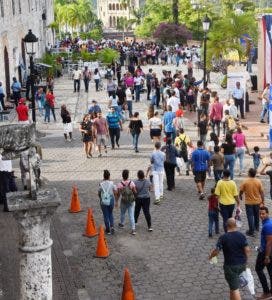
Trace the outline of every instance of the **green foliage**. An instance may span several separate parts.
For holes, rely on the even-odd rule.
[[[42,56],[41,61],[41,62],[47,64],[51,66],[51,68],[47,68],[46,71],[46,76],[54,76],[59,70],[61,73],[62,67],[62,65],[56,61],[59,56],[58,54],[52,54],[46,53]]]
[[[101,62],[106,64],[110,64],[114,61],[118,60],[120,56],[119,52],[113,49],[109,48],[105,48],[98,52],[98,58]]]
[[[242,47],[240,43],[240,39],[244,34],[248,34],[255,42],[257,39],[257,24],[255,18],[254,13],[249,12],[241,15],[236,15],[232,12],[220,19],[214,22],[210,31],[208,35],[207,50],[207,59],[208,65],[211,64],[212,58],[218,58],[223,55],[227,55],[230,51],[237,51],[240,59],[247,54],[246,53],[247,49]]]

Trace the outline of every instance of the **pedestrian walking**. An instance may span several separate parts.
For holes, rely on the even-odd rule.
[[[163,199],[163,181],[164,169],[165,153],[160,150],[161,148],[161,143],[156,141],[155,145],[155,149],[151,155],[151,160],[150,158],[151,163],[151,167],[153,178],[154,191],[155,195],[155,199],[154,204],[155,204],[159,205],[160,203]]]
[[[138,147],[138,143],[139,137],[140,135],[143,130],[143,125],[142,120],[139,119],[139,113],[137,112],[135,112],[133,116],[130,120],[129,126],[128,127],[133,139],[133,146],[136,153],[138,153],[139,152]]]
[[[211,164],[213,167],[214,176],[215,184],[222,178],[222,174],[224,169],[224,157],[222,153],[220,153],[220,149],[219,146],[215,146],[214,149],[214,153],[215,154],[211,155]]]
[[[40,116],[43,117],[44,115],[45,96],[45,95],[44,91],[42,87],[40,87],[36,93],[35,95],[35,99],[37,103],[37,105],[39,112]]]
[[[215,195],[215,188],[211,188],[211,193],[208,197],[208,216],[209,220],[208,231],[208,236],[212,238],[213,226],[215,227],[215,233],[218,234],[219,234],[219,202],[218,197],[219,196]]]
[[[89,89],[89,83],[91,79],[91,77],[92,75],[90,70],[88,70],[88,66],[85,66],[83,73],[83,79],[85,88],[85,92],[88,93]]]
[[[165,153],[164,169],[165,171],[167,182],[167,190],[169,191],[173,191],[175,188],[175,169],[177,165],[177,158],[179,154],[175,146],[172,145],[172,141],[169,137],[166,141],[166,145],[161,148],[161,151]]]
[[[16,107],[18,106],[18,102],[21,98],[21,83],[18,81],[17,81],[16,77],[14,77],[12,78],[13,82],[11,86],[12,96]]]
[[[243,172],[244,168],[244,160],[245,152],[249,153],[249,150],[247,144],[245,135],[242,131],[241,127],[237,127],[236,133],[234,133],[232,137],[236,147],[236,159],[239,159],[239,176],[241,176]]]
[[[262,228],[260,238],[260,246],[258,250],[258,254],[256,259],[255,270],[257,274],[263,290],[263,294],[256,298],[260,300],[265,299],[270,299],[272,296],[272,288],[271,288],[269,288],[266,276],[264,272],[264,268],[266,267],[269,276],[270,286],[271,287],[272,283],[272,255],[271,251],[272,247],[272,220],[269,216],[269,211],[267,207],[263,206],[259,208],[259,215],[262,222]]]
[[[25,99],[23,98],[22,97],[19,101],[18,106],[16,108],[17,115],[18,119],[18,123],[25,124],[29,124],[28,113],[29,110],[25,103]]]
[[[198,123],[198,134],[199,138],[202,142],[205,147],[207,132],[208,134],[208,122],[206,114],[205,115],[204,113],[200,115],[200,119]]]
[[[149,119],[150,137],[153,142],[155,142],[160,141],[162,128],[162,121],[159,115],[159,113],[160,112],[156,111],[154,112],[154,116]]]
[[[74,92],[80,92],[80,83],[82,75],[81,69],[80,71],[78,68],[78,66],[76,66],[74,71],[73,72],[72,76],[74,83]]]
[[[227,232],[219,237],[215,249],[212,250],[209,257],[210,261],[214,257],[218,255],[221,250],[223,250],[224,260],[224,266],[223,266],[225,278],[229,286],[230,292],[230,300],[241,300],[239,288],[240,284],[239,278],[242,272],[246,270],[246,266],[249,258],[250,249],[246,238],[243,234],[239,232],[237,228],[235,218],[229,218],[226,225],[227,227]]]
[[[163,126],[166,137],[170,137],[173,141],[175,138],[175,129],[173,125],[173,121],[175,117],[175,113],[172,112],[172,108],[171,106],[167,106],[167,112],[164,113],[163,120]]]
[[[95,83],[96,92],[100,91],[99,90],[99,84],[101,80],[101,78],[98,68],[95,68],[94,72],[94,76],[93,76]]]
[[[219,138],[220,136],[220,127],[221,121],[223,117],[223,107],[222,103],[219,102],[219,97],[215,95],[214,102],[211,106],[210,111],[210,119],[213,132],[215,133],[215,127],[216,129],[216,133]]]
[[[118,194],[117,198],[118,200],[121,196],[120,209],[120,223],[118,224],[119,228],[123,229],[124,228],[125,216],[127,210],[128,214],[131,228],[131,234],[134,235],[136,234],[135,225],[135,219],[134,215],[135,209],[135,199],[136,189],[135,185],[133,181],[129,180],[129,170],[126,169],[122,171],[122,180],[117,186]]]
[[[195,178],[194,178],[199,196],[199,200],[203,200],[205,197],[204,192],[206,177],[206,173],[210,166],[210,156],[207,150],[204,150],[203,146],[203,142],[199,140],[197,143],[197,149],[193,151],[192,156],[192,165],[193,173]]]
[[[150,205],[150,195],[151,183],[149,180],[145,179],[144,172],[140,169],[137,174],[137,180],[133,181],[136,187],[135,202],[135,211],[134,215],[135,219],[135,223],[137,226],[139,216],[142,208],[147,223],[148,229],[149,232],[153,231],[151,224]]]
[[[103,175],[103,180],[99,185],[98,194],[100,201],[100,205],[103,215],[105,227],[105,230],[106,234],[114,234],[115,230],[114,229],[114,219],[113,212],[115,200],[115,196],[117,195],[117,188],[114,184],[110,179],[110,173],[108,170],[104,170]]]
[[[102,145],[104,148],[105,153],[107,153],[107,141],[109,137],[109,131],[107,123],[107,120],[102,116],[102,112],[98,112],[97,114],[97,118],[94,119],[94,124],[93,122],[94,128],[94,138],[96,139],[96,143],[98,147],[99,154],[98,157],[102,157]]]
[[[63,124],[64,135],[65,141],[71,141],[73,140],[72,135],[73,130],[71,118],[70,112],[67,109],[66,105],[64,103],[61,107],[61,116]],[[68,138],[69,135],[69,140]]]
[[[263,157],[261,156],[259,152],[260,150],[261,149],[257,146],[256,146],[253,148],[254,152],[250,153],[250,156],[252,156],[253,162],[253,166],[256,171],[258,171],[258,169],[260,165],[261,161]]]
[[[118,149],[120,147],[119,142],[120,136],[120,132],[122,129],[122,124],[120,115],[116,112],[114,107],[111,107],[109,112],[106,117],[107,123],[108,123],[109,133],[111,141],[112,149],[115,149],[115,145],[117,145]]]
[[[240,117],[243,119],[245,119],[244,114],[244,90],[245,89],[241,88],[240,82],[236,82],[236,86],[232,92],[232,96],[234,100],[235,104],[236,107],[240,109]]]
[[[179,157],[182,158],[186,166],[186,176],[189,176],[189,169],[188,158],[189,160],[188,154],[189,156],[188,150],[190,147],[191,151],[193,147],[192,146],[190,138],[187,134],[186,135],[183,128],[182,127],[179,131],[179,135],[176,138],[174,143],[179,152]]]
[[[238,208],[240,203],[239,204],[238,192],[236,184],[233,180],[230,179],[230,171],[225,169],[223,172],[223,178],[218,181],[216,186],[215,193],[219,198],[219,203],[220,213],[222,217],[223,221],[223,226],[226,233],[227,229],[227,220],[233,216],[233,212],[235,207],[235,203],[237,203]]]
[[[45,122],[48,121],[49,124],[50,120],[50,111],[51,111],[55,122],[56,122],[55,109],[55,97],[53,93],[53,91],[49,90],[48,91],[46,94],[45,109]]]
[[[236,146],[234,142],[233,143],[232,135],[228,133],[229,134],[226,134],[225,142],[221,144],[221,151],[224,155],[224,169],[229,169],[230,173],[230,178],[233,179],[234,177],[234,170],[235,160]]]
[[[239,197],[241,201],[243,198],[243,193],[245,196],[245,205],[248,224],[249,229],[245,232],[249,236],[254,236],[254,230],[259,231],[259,209],[260,205],[264,205],[264,191],[262,183],[259,179],[256,179],[256,170],[251,167],[248,171],[248,178],[243,181],[240,186]]]
[[[267,112],[267,124],[269,121],[269,101],[270,87],[270,83],[266,84],[265,88],[260,98],[262,102],[262,109],[261,113],[260,120],[261,123],[265,123],[264,119]]]
[[[84,145],[85,155],[86,153],[86,158],[91,158],[92,156],[93,137],[93,124],[92,122],[89,114],[86,114],[83,118],[82,122],[80,123],[80,127],[79,129],[82,134],[82,141]]]

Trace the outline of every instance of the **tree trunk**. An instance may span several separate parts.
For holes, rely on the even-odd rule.
[[[173,21],[176,25],[177,24],[179,23],[178,18],[179,13],[178,4],[179,1],[177,0],[172,0],[172,7]]]

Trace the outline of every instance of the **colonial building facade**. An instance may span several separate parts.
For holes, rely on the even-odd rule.
[[[5,91],[8,96],[10,95],[10,84],[13,76],[17,77],[22,82],[29,65],[29,59],[25,51],[25,47],[23,41],[24,36],[27,34],[29,29],[37,36],[38,40],[35,58],[40,58],[49,44],[53,45],[53,33],[49,26],[54,20],[53,0],[0,0],[0,81],[2,81]]]
[[[105,30],[116,29],[117,23],[118,18],[123,17],[129,19],[133,18],[132,11],[139,8],[139,0],[121,1],[123,0],[98,0],[97,3],[97,15],[99,19],[103,22],[104,28]]]

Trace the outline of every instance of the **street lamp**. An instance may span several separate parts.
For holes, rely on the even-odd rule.
[[[204,34],[204,69],[203,87],[206,88],[207,86],[206,74],[207,72],[206,67],[206,63],[207,45],[207,33],[209,30],[211,21],[210,20],[207,15],[206,15],[202,22]]]
[[[35,50],[37,41],[38,43],[38,39],[32,32],[32,30],[29,30],[27,34],[24,38],[23,41],[25,44],[26,53],[29,55],[30,63],[30,72],[31,92],[31,100],[32,116],[32,120],[34,124],[36,121],[35,101],[35,88],[34,86],[35,82],[34,65],[33,56],[35,55],[36,51]]]
[[[202,6],[201,5],[199,1],[197,0],[192,0],[190,1],[192,6],[194,10],[197,10],[198,17],[197,24],[197,39],[200,40],[200,17],[199,13],[200,15],[200,10]]]

